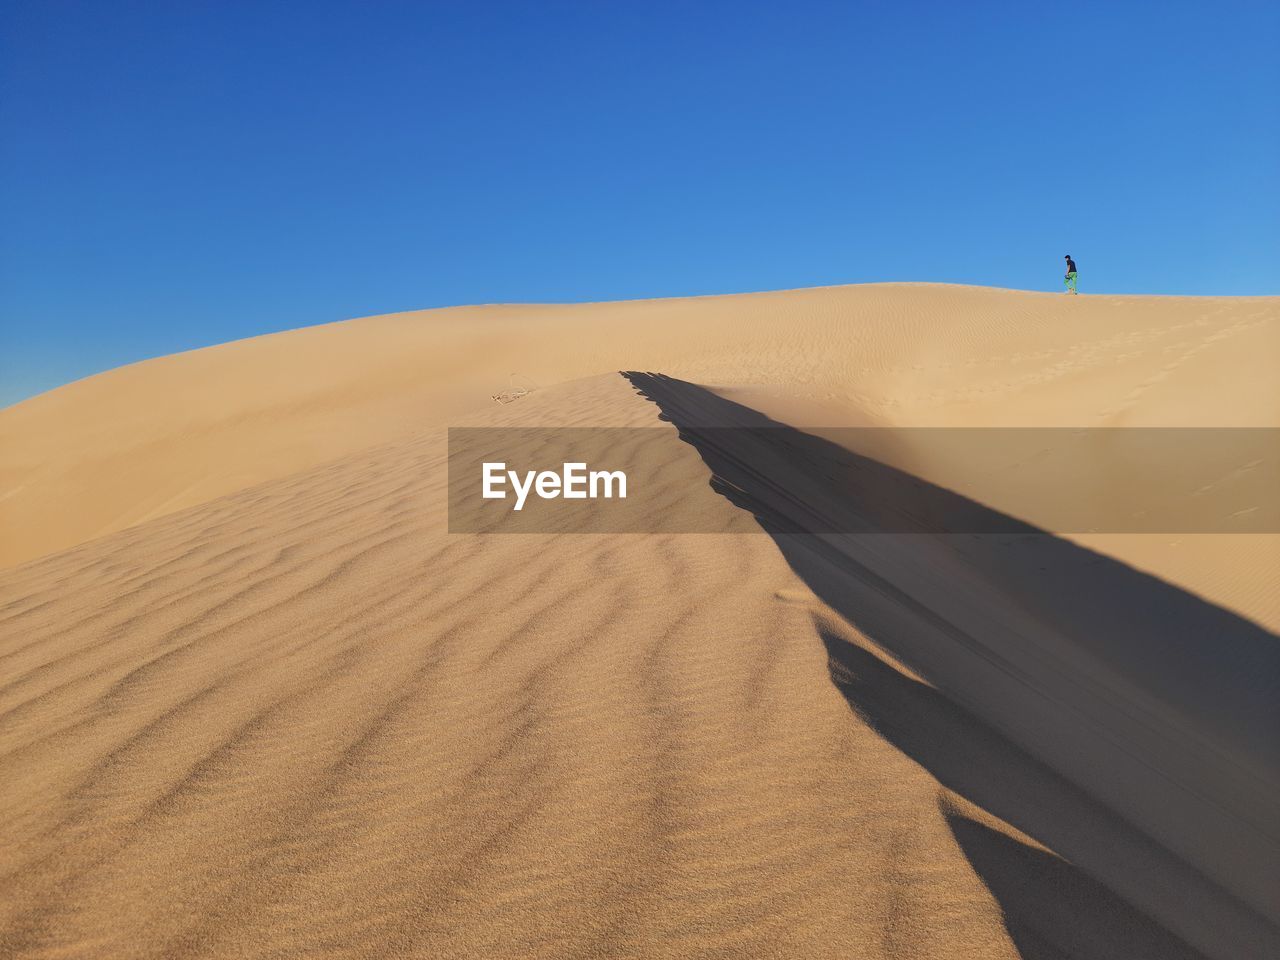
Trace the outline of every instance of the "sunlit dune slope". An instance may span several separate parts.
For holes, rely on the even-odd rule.
[[[1280,353],[1277,298],[1078,297],[932,284],[878,284],[732,296],[598,304],[466,307],[390,315],[297,330],[146,361],[79,381],[0,411],[0,564],[20,562],[386,441],[414,435],[482,405],[516,373],[542,386],[619,369],[653,370],[714,387],[750,386],[776,398],[816,401],[870,423],[953,425],[1273,425],[1280,421],[1280,385],[1268,373]]]

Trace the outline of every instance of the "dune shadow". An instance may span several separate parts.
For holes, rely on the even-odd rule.
[[[956,809],[943,810],[957,842],[1003,909],[1010,936],[1025,957],[1194,957],[1209,954],[1235,957],[1280,955],[1280,932],[1271,911],[1280,883],[1274,867],[1276,743],[1280,639],[1253,623],[1155,577],[816,436],[789,427],[695,385],[653,373],[623,373],[701,455],[717,492],[753,515],[809,589],[874,645],[924,679],[924,683],[820,622],[833,681],[855,712],[951,791],[1054,852],[1017,841]],[[994,531],[986,535],[938,533],[948,518],[960,518],[957,529]],[[919,534],[901,534],[911,516],[927,518]]]
[[[945,787],[997,817],[1017,825],[1030,836],[1059,838],[1055,823],[1111,833],[1124,829],[1107,810],[974,716],[926,684],[916,681],[867,651],[823,629],[833,681],[860,717],[892,744],[930,771]],[[1128,960],[1189,960],[1203,956],[1140,910],[1066,860],[1007,835],[964,814],[955,804],[943,804],[943,813],[961,849],[1001,907],[1010,937],[1026,960],[1067,957],[1112,958]]]
[[[1130,906],[1102,884],[1055,855],[1030,846],[970,818],[952,814],[947,817],[953,834],[973,866],[1001,904],[1006,928],[1017,950],[1027,960],[1065,960],[1069,958],[1090,958],[1094,960],[1187,960],[1204,957],[1148,916]]]

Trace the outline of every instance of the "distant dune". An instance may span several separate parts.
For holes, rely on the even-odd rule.
[[[245,340],[118,368],[0,410],[0,955],[25,957],[214,956],[1266,958],[1280,955],[1280,540],[1273,534],[794,535],[776,522],[795,510],[831,518],[860,508],[839,479],[850,455],[822,431],[839,427],[1280,427],[1280,298],[1082,297],[934,284],[878,284],[730,296],[599,304],[464,307],[367,318]],[[446,426],[656,426],[670,437],[623,467],[722,521],[722,534],[466,535],[446,532]],[[964,474],[926,456],[907,465],[919,479],[978,510],[1028,521],[1007,477]],[[688,429],[706,421],[771,428],[720,443]],[[491,401],[515,376],[536,389],[506,406]],[[1222,490],[1209,483],[1198,501],[1214,509]]]

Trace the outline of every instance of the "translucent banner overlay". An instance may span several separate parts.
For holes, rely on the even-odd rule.
[[[456,533],[917,533],[940,534],[1097,533],[1280,533],[1280,430],[1265,428],[1144,428],[1054,429],[705,427],[666,426],[637,428],[454,428],[449,431],[449,531]]]

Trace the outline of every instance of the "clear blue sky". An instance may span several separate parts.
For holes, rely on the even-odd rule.
[[[674,2],[498,2],[332,3],[0,1],[0,405],[123,362],[284,328],[382,312],[475,302],[588,300],[713,293],[880,280],[927,280],[1058,290],[1064,252],[1077,258],[1084,292],[1280,294],[1280,3],[1208,3]]]

